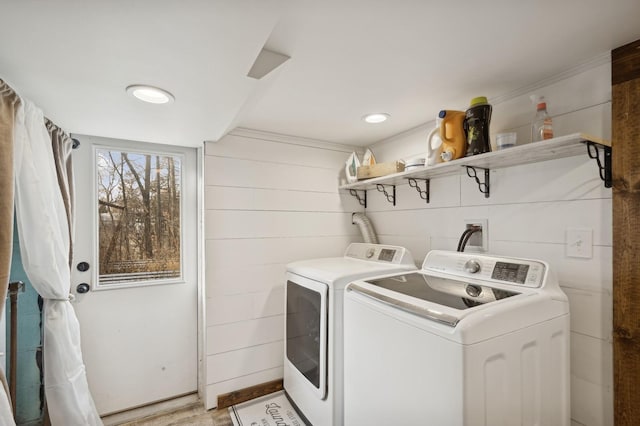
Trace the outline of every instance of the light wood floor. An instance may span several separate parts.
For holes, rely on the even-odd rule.
[[[134,421],[120,424],[123,426],[184,426],[188,425],[199,426],[233,426],[230,416],[227,409],[205,411],[203,404],[197,403],[172,412],[159,414],[150,416]]]

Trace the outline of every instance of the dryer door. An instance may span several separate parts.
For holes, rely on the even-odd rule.
[[[327,322],[328,308],[327,303],[328,285],[302,277],[294,276],[295,282],[288,279],[286,290],[286,323],[285,336],[286,356],[289,362],[295,367],[296,377],[312,386],[315,394],[322,399],[326,398],[327,380]]]

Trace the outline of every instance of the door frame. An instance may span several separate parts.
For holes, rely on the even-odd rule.
[[[613,232],[613,362],[614,424],[620,426],[635,425],[640,424],[640,394],[636,391],[640,380],[640,303],[640,265],[637,260],[637,256],[640,251],[640,236],[637,229],[640,224],[640,151],[640,134],[640,39],[613,50],[611,63],[612,79],[612,118]]]
[[[205,238],[204,219],[205,205],[204,198],[205,194],[204,173],[205,162],[204,153],[204,142],[201,146],[196,148],[196,177],[197,187],[196,191],[197,219],[196,231],[197,245],[196,253],[198,261],[196,274],[197,286],[197,305],[198,309],[197,316],[197,356],[198,360],[197,371],[197,378],[198,400],[204,401],[206,389],[206,306],[205,279]]]

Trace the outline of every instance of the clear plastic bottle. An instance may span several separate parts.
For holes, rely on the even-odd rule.
[[[553,138],[554,137],[552,123],[552,119],[549,115],[544,97],[539,97],[537,100],[536,114],[532,124],[532,142],[540,141]]]

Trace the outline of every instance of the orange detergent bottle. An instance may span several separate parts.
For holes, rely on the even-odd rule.
[[[441,154],[441,159],[445,162],[457,159],[465,156],[467,148],[466,137],[463,126],[465,115],[465,111],[447,110],[441,110],[438,117],[442,120],[440,126],[440,136],[442,140]]]

